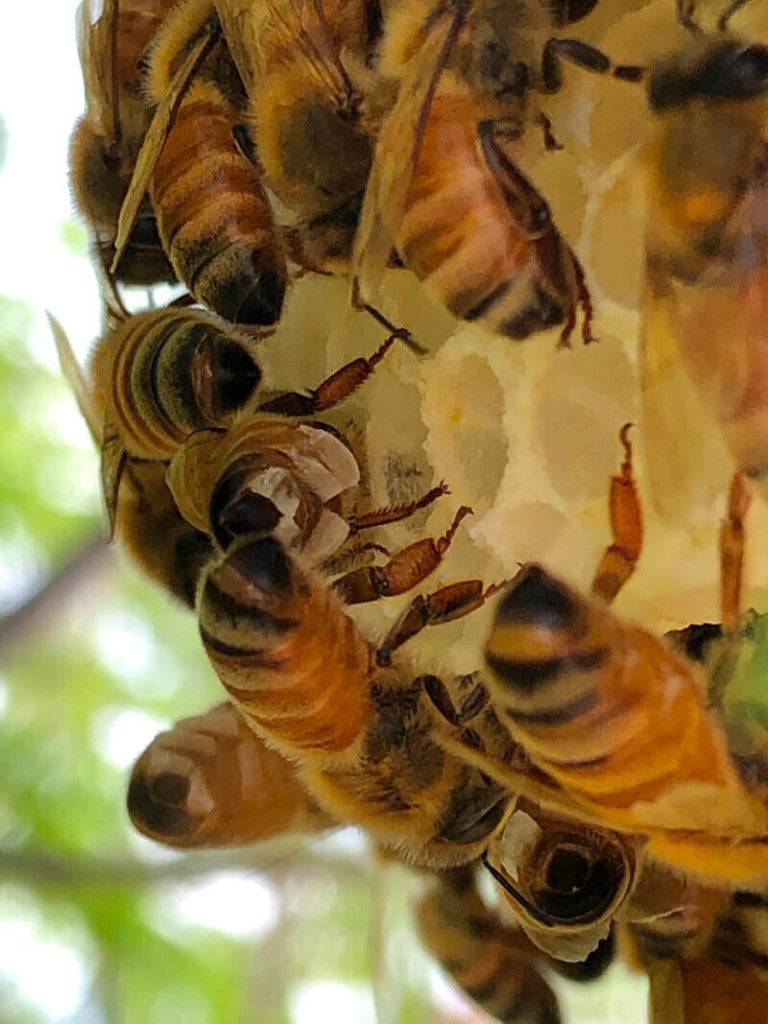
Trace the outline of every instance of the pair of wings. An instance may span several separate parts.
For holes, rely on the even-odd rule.
[[[116,520],[118,491],[126,460],[125,448],[117,435],[106,437],[108,427],[94,397],[93,390],[75,354],[68,336],[58,320],[49,311],[47,315],[54,338],[62,374],[72,390],[78,406],[101,457],[101,468],[102,486],[110,524],[110,535],[114,534]]]

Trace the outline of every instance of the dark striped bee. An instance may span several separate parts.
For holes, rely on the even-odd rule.
[[[630,450],[625,428],[623,435],[627,454],[621,475],[613,480],[611,503],[614,543],[608,548],[594,579],[591,598],[585,597],[535,564],[523,568],[499,603],[486,650],[489,697],[500,718],[537,767],[560,789],[566,800],[605,825],[647,835],[649,854],[702,878],[735,884],[768,881],[768,823],[762,794],[747,785],[731,753],[722,719],[709,707],[707,690],[693,665],[660,638],[611,614],[607,606],[631,573],[641,550],[642,532],[639,503],[631,472]],[[740,477],[735,477],[721,539],[723,621],[726,626],[737,623],[746,493]]]
[[[213,546],[207,535],[191,526],[180,514],[165,481],[166,465],[163,461],[142,459],[126,453],[122,460],[119,484],[110,513],[116,540],[149,577],[186,605],[193,607],[198,578],[203,567],[213,555]],[[72,388],[95,444],[101,447],[104,427],[104,399],[84,376],[62,327],[50,316],[63,373]]]
[[[562,87],[564,59],[592,71],[634,81],[643,73],[638,67],[613,67],[604,53],[579,40],[550,38],[552,30],[582,18],[596,5],[592,2],[573,5],[531,0],[513,8],[497,0],[458,0],[444,4],[409,2],[398,5],[390,16],[382,48],[382,67],[399,80],[398,97],[381,126],[360,218],[353,259],[354,295],[373,300],[393,249],[451,313],[464,320],[477,321],[501,335],[520,340],[540,330],[561,327],[560,345],[567,345],[574,328],[579,304],[584,310],[583,341],[591,341],[592,306],[581,265],[555,225],[546,200],[515,164],[516,143],[533,122],[543,126],[546,148],[557,147],[544,113],[535,109],[538,95],[557,92]]]
[[[768,471],[768,368],[764,356],[764,325],[768,303],[768,230],[764,213],[768,197],[766,134],[768,127],[768,46],[730,37],[696,38],[690,49],[659,65],[649,77],[649,103],[662,130],[650,170],[643,336],[644,422],[652,498],[663,515],[688,522],[695,507],[711,502],[728,472],[730,459],[765,497]]]
[[[76,123],[71,140],[69,157],[72,189],[77,206],[93,232],[98,263],[105,272],[114,260],[120,210],[129,187],[141,144],[151,121],[152,111],[143,94],[142,57],[172,6],[172,0],[104,0],[99,16],[93,19],[90,0],[84,0],[78,12],[78,38],[87,105],[86,114]],[[141,204],[114,271],[115,277],[126,284],[144,285],[176,279],[161,244],[153,209],[145,199]]]
[[[148,189],[162,242],[175,271],[196,299],[229,321],[252,325],[269,325],[279,318],[287,282],[287,257],[258,168],[252,158],[251,144],[243,122],[245,92],[222,35],[212,0],[185,0],[168,15],[148,54],[147,89],[157,106],[145,137],[120,217],[115,262],[120,259],[140,207]]]
[[[162,309],[152,309],[117,320],[96,344],[89,361],[90,383],[77,385],[90,391],[100,426],[96,439],[101,451],[103,488],[111,526],[114,530],[119,489],[127,458],[167,462],[192,434],[205,428],[226,426],[249,401],[261,378],[261,371],[255,359],[253,339],[207,311],[169,306]]]

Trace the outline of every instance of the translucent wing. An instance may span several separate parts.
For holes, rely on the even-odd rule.
[[[110,533],[110,539],[114,536],[117,514],[118,493],[121,479],[127,465],[127,452],[115,426],[107,419],[104,425],[103,440],[101,444],[101,475],[102,487],[109,521]]]
[[[215,6],[229,50],[247,91],[251,91],[256,81],[256,56],[257,52],[256,31],[256,22],[254,6],[249,0],[215,0]]]
[[[97,19],[93,19],[90,0],[84,0],[77,12],[77,42],[84,83],[86,100],[88,111],[97,121],[107,140],[117,142],[119,126],[119,114],[117,106],[116,57],[116,39],[118,16],[118,0],[104,0],[101,13]]]
[[[425,32],[424,40],[417,52],[411,56],[407,70],[402,80],[397,100],[380,133],[361,211],[353,253],[353,302],[370,301],[375,297],[395,243],[411,178],[418,159],[425,126],[432,100],[442,71],[466,17],[466,6],[459,5],[448,9]]]
[[[642,431],[651,502],[660,516],[670,522],[690,526],[699,515],[711,519],[712,508],[722,501],[733,467],[723,439],[711,414],[705,407],[691,379],[679,346],[676,327],[668,299],[664,294],[657,294],[650,274],[643,305],[643,320],[641,349],[643,404]]]
[[[137,158],[136,165],[127,194],[121,208],[115,245],[115,252],[110,271],[114,273],[125,251],[135,220],[148,188],[156,163],[176,116],[179,106],[190,83],[200,65],[216,41],[219,29],[213,24],[209,23],[191,48],[174,76],[167,92],[158,104]]]
[[[46,313],[54,337],[62,373],[74,393],[78,406],[96,445],[101,446],[102,427],[101,418],[94,402],[91,390],[65,331],[60,323],[51,313]]]
[[[256,56],[258,71],[262,75],[269,72],[271,64],[284,53],[293,61],[299,56],[305,68],[325,92],[336,98],[340,107],[351,99],[353,89],[341,58],[341,36],[348,30],[349,14],[343,10],[333,10],[333,4],[338,5],[338,0],[262,0],[255,13],[259,23],[256,29]],[[339,26],[339,18],[343,19],[343,25]]]

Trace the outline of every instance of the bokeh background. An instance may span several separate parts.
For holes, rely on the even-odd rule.
[[[181,855],[158,848],[131,832],[124,809],[125,780],[132,761],[159,729],[220,699],[220,688],[203,656],[192,615],[174,606],[105,545],[96,453],[58,369],[44,310],[60,319],[82,358],[99,330],[100,311],[83,228],[73,219],[66,174],[67,137],[83,106],[71,0],[40,0],[35,4],[12,3],[4,11],[5,44],[0,69],[0,488],[0,1018],[2,1024],[309,1024],[328,1019],[338,1024],[459,1024],[486,1019],[457,993],[420,948],[409,921],[408,903],[422,881],[399,867],[378,863],[351,829],[309,844],[279,842],[257,850]],[[580,990],[556,981],[573,1024],[641,1024],[645,1017],[645,982],[617,965],[599,986]]]

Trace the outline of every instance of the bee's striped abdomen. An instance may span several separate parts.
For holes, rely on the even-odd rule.
[[[355,741],[363,727],[369,706],[368,681],[373,651],[330,592],[297,572],[279,544],[269,536],[235,543],[223,561],[208,571],[198,601],[201,633],[206,650],[225,687],[248,720],[286,753],[342,751]]]
[[[249,350],[247,340],[213,314],[200,310],[170,308],[150,310],[131,316],[101,340],[92,358],[92,375],[99,380],[108,380],[107,419],[112,424],[125,448],[133,455],[153,459],[169,459],[194,432],[207,428],[226,425],[236,411],[249,400],[261,377],[260,370]]]
[[[534,565],[523,568],[499,603],[486,651],[491,693],[505,722],[535,763],[579,799],[597,809],[605,822],[631,826],[755,833],[763,828],[765,815],[744,788],[728,752],[724,732],[707,707],[704,691],[690,668],[658,638],[613,616],[603,603],[584,598]]]
[[[197,299],[231,322],[268,325],[279,318],[287,277],[285,258],[269,202],[258,171],[240,149],[233,133],[233,116],[227,100],[213,82],[194,82],[183,102],[155,167],[150,189],[162,240],[177,273]]]

